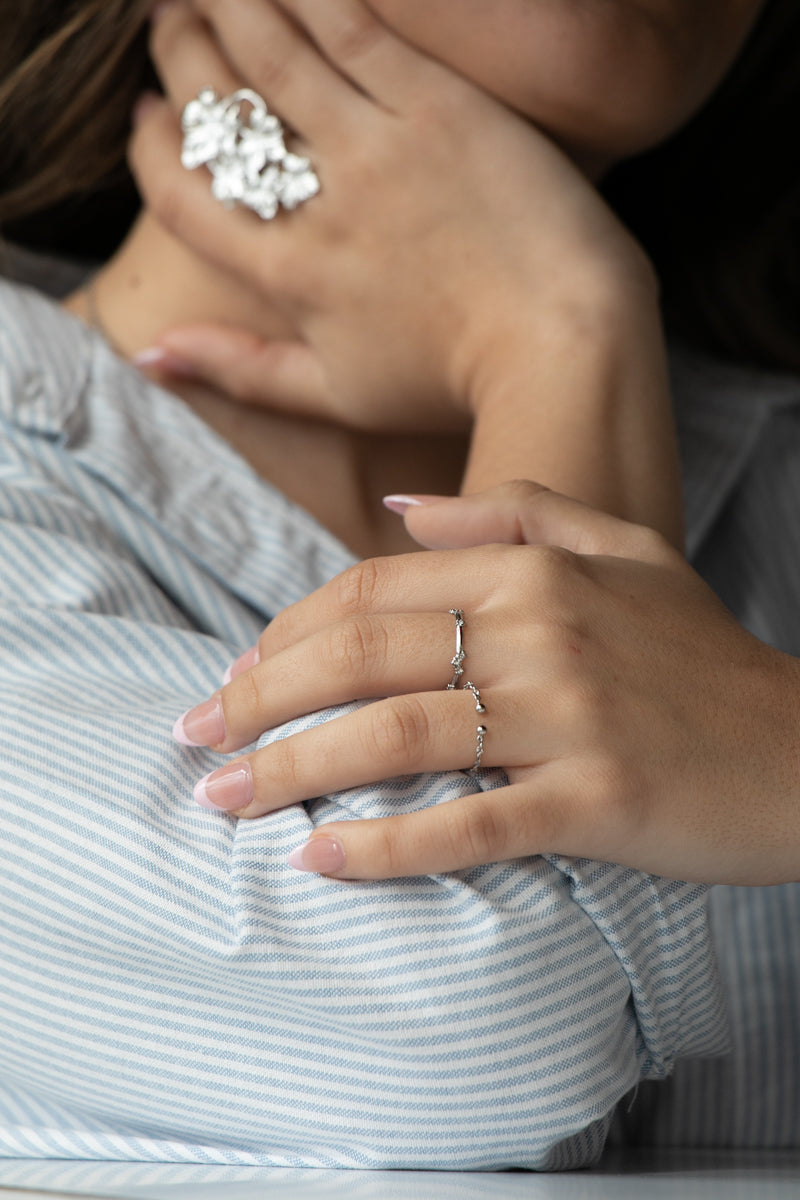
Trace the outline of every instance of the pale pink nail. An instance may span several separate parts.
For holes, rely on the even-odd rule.
[[[195,747],[216,745],[224,741],[226,733],[224,717],[220,696],[215,696],[183,714],[177,720],[173,728],[173,737],[181,744]]]
[[[183,378],[196,378],[197,373],[192,364],[171,352],[158,347],[147,347],[131,357],[131,364],[140,370],[156,370],[161,373]]]
[[[239,763],[224,767],[207,775],[198,782],[194,789],[194,798],[197,804],[206,809],[220,811],[231,811],[244,808],[251,803],[254,797],[253,777],[249,763]]]
[[[311,839],[303,845],[294,850],[289,856],[288,864],[297,870],[325,874],[333,873],[343,869],[346,862],[346,857],[344,849],[339,841],[331,837],[319,836]]]
[[[447,498],[442,496],[434,495],[418,495],[412,496],[400,494],[394,494],[383,497],[383,502],[386,508],[395,513],[402,515],[411,507],[418,507],[430,505]]]
[[[235,660],[227,669],[223,678],[223,682],[226,686],[232,679],[257,665],[259,661],[259,650],[257,645],[250,648]]]

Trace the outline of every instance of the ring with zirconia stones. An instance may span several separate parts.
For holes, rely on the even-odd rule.
[[[320,192],[319,180],[308,159],[289,152],[285,144],[285,130],[280,120],[270,112],[264,100],[250,88],[243,88],[224,98],[219,98],[213,88],[207,87],[185,106],[182,116],[183,141],[181,159],[183,166],[190,171],[204,165],[212,172],[212,194],[229,209],[238,204],[249,208],[264,220],[273,220],[281,207],[290,211]],[[247,121],[242,114],[243,106],[249,106]]]

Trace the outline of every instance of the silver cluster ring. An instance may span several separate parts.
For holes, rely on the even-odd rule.
[[[285,131],[280,119],[270,112],[264,100],[249,88],[240,89],[228,97],[220,98],[212,88],[206,87],[184,108],[182,117],[183,141],[181,160],[186,169],[192,170],[204,165],[212,172],[212,194],[229,209],[239,204],[251,209],[266,221],[274,218],[281,207],[290,211],[320,191],[319,180],[308,159],[289,152],[285,144]],[[244,105],[250,107],[247,121],[241,116]]]

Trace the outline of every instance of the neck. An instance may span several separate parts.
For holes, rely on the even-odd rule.
[[[96,276],[95,295],[99,318],[122,354],[127,358],[152,345],[160,333],[171,326],[201,322],[218,322],[245,328],[263,336],[288,337],[291,331],[279,313],[256,293],[247,290],[230,275],[207,263],[170,234],[145,212],[138,220],[122,246]],[[85,319],[89,318],[85,293],[78,292],[67,300],[66,307]]]
[[[195,381],[175,380],[166,385],[234,446],[258,472],[313,515],[360,556],[417,550],[398,519],[383,509],[379,499],[388,492],[458,492],[466,454],[466,441],[456,436],[385,436],[361,433],[345,425],[310,420],[304,416],[241,405],[225,393]],[[280,313],[225,272],[210,266],[145,214],[137,222],[126,242],[94,279],[95,316],[83,290],[66,299],[64,307],[90,324],[98,324],[120,355],[129,359],[152,344],[166,328],[197,322],[218,322],[247,329],[262,337],[291,338],[295,334]]]

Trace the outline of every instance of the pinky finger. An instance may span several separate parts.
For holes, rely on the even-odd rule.
[[[288,862],[297,869],[344,879],[379,879],[438,874],[555,850],[561,806],[555,798],[534,796],[529,782],[481,792],[413,813],[378,819],[330,823],[315,831],[307,842],[292,853]]]

